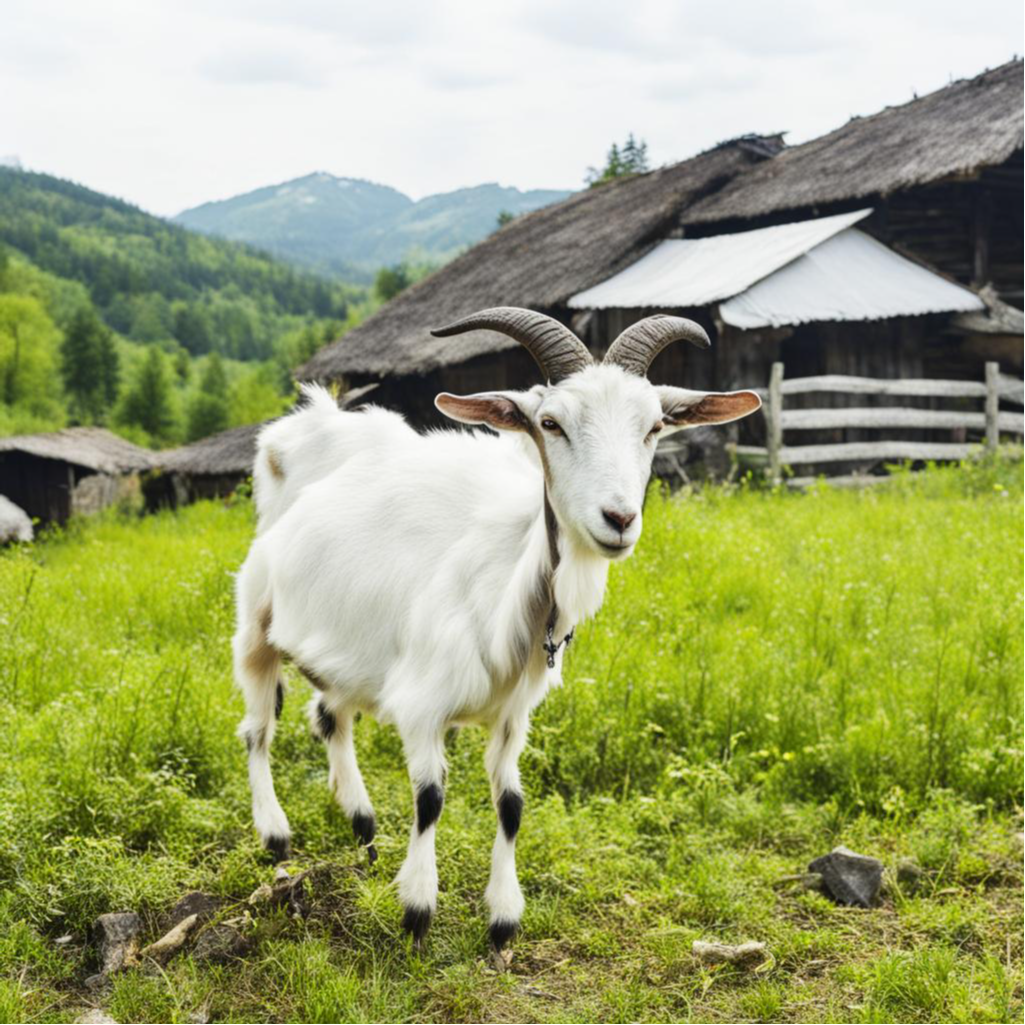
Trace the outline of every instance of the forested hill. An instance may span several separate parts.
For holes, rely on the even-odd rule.
[[[110,327],[130,340],[143,343],[175,340],[193,355],[214,351],[237,360],[261,360],[273,355],[276,338],[295,327],[297,317],[344,319],[348,300],[359,296],[346,286],[295,269],[247,245],[202,235],[148,214],[127,203],[50,175],[0,167],[0,246],[8,246],[48,273],[84,284],[95,307]]]

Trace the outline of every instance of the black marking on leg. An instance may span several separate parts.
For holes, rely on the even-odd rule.
[[[290,840],[289,836],[270,836],[264,840],[264,845],[267,851],[271,854],[275,864],[290,859],[291,855]]]
[[[317,719],[318,729],[322,738],[325,742],[330,740],[337,728],[337,722],[334,713],[330,711],[322,701],[317,704]]]
[[[519,923],[503,919],[497,919],[489,924],[489,938],[494,949],[499,951],[514,938],[519,929]]]
[[[524,801],[522,795],[518,792],[506,790],[502,793],[498,803],[498,813],[502,828],[507,840],[512,841],[516,838],[520,825]]]
[[[411,934],[415,943],[420,944],[427,932],[432,920],[432,912],[430,908],[419,908],[415,906],[407,906],[404,911],[402,927],[405,931]]]
[[[352,816],[352,825],[353,831],[357,839],[362,846],[370,846],[375,836],[376,830],[376,825],[374,816],[358,812]]]
[[[254,730],[250,730],[246,732],[244,737],[247,750],[251,755],[254,750],[264,749],[266,745],[266,732],[265,728],[261,727]]]
[[[438,820],[442,809],[444,797],[441,787],[434,783],[421,786],[418,790],[416,801],[416,817],[418,830],[421,834]]]
[[[282,681],[279,679],[276,685],[275,702],[274,715],[275,713],[275,719],[280,719],[283,710],[284,696],[284,689]]]

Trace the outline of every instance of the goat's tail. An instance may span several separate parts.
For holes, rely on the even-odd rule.
[[[318,414],[334,414],[338,412],[339,406],[335,396],[323,385],[313,382],[300,383],[300,393],[301,397],[295,408],[294,412],[314,411]]]
[[[253,474],[255,499],[257,510],[258,527],[260,531],[271,525],[283,512],[295,497],[297,468],[290,465],[294,460],[294,454],[304,441],[314,436],[330,424],[340,413],[336,399],[328,389],[316,383],[305,383],[300,386],[300,399],[289,414],[266,425],[259,433]]]

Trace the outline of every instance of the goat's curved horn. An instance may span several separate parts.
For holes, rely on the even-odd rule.
[[[669,315],[660,314],[645,318],[624,330],[611,345],[604,359],[604,364],[615,364],[630,372],[643,377],[657,355],[671,343],[684,340],[700,348],[708,348],[711,344],[708,335],[700,325],[691,320]]]
[[[537,363],[548,381],[556,382],[592,364],[593,360],[589,351],[576,335],[561,323],[548,316],[530,310],[514,307],[497,307],[483,310],[463,318],[448,326],[430,331],[434,337],[446,337],[478,329],[494,330],[513,338],[525,347]]]

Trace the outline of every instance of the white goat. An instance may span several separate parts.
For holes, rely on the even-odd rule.
[[[289,656],[319,692],[311,706],[311,722],[328,747],[330,786],[373,861],[374,812],[355,759],[352,717],[361,709],[398,727],[414,791],[415,816],[398,882],[406,929],[420,942],[437,906],[435,826],[443,805],[445,731],[454,723],[483,723],[492,731],[485,762],[499,819],[487,891],[491,942],[499,949],[515,934],[524,907],[515,867],[515,842],[523,806],[517,762],[526,741],[530,712],[560,678],[562,655],[577,623],[595,613],[603,601],[609,562],[628,557],[641,534],[642,506],[658,437],[681,428],[738,419],[761,406],[754,392],[706,393],[650,385],[644,374],[664,345],[682,339],[707,347],[707,335],[693,322],[666,316],[650,317],[622,333],[599,366],[576,336],[555,320],[530,311],[501,307],[474,315],[434,334],[444,336],[484,328],[506,333],[529,349],[549,382],[526,391],[437,396],[437,408],[457,422],[494,428],[500,436],[460,431],[415,432],[395,414],[378,409],[341,413],[323,391],[307,391],[311,407],[270,427],[262,434],[256,474],[261,528],[238,577],[235,670],[248,709],[239,731],[247,742],[255,824],[266,847],[279,858],[290,854],[290,827],[274,791],[268,753],[281,703],[280,659]]]

